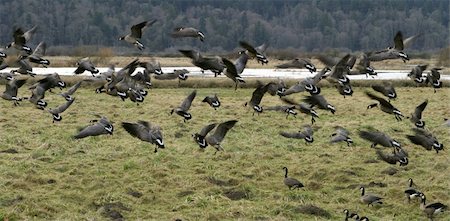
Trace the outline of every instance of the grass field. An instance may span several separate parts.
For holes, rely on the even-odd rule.
[[[27,100],[17,107],[4,100],[0,100],[0,172],[1,176],[0,218],[12,220],[99,220],[119,218],[119,213],[127,220],[173,220],[177,218],[184,220],[344,220],[342,210],[347,209],[375,220],[426,220],[426,216],[420,211],[418,202],[408,204],[403,194],[410,176],[427,196],[428,201],[450,204],[449,154],[447,149],[438,154],[410,143],[405,137],[413,124],[406,119],[400,122],[376,109],[366,110],[367,105],[373,102],[362,93],[369,88],[357,87],[353,97],[342,98],[333,88],[326,88],[321,92],[337,110],[335,115],[319,109],[320,117],[315,124],[314,143],[306,145],[304,140],[287,139],[278,135],[279,131],[298,131],[303,124],[310,124],[310,117],[302,115],[286,119],[283,113],[265,112],[258,116],[252,116],[252,111],[242,105],[251,98],[252,89],[200,88],[191,108],[193,119],[185,123],[177,115],[169,116],[170,109],[177,106],[193,89],[187,88],[151,89],[145,101],[140,105],[103,94],[95,94],[92,87],[83,87],[75,93],[75,103],[64,113],[62,122],[52,124],[51,114],[34,108]],[[407,116],[425,99],[430,100],[423,117],[428,127],[447,148],[450,144],[450,129],[442,126],[444,117],[450,117],[449,88],[444,88],[434,94],[432,88],[397,87],[399,98],[391,102]],[[356,131],[370,127],[377,128],[398,140],[409,153],[409,165],[402,167],[391,165],[379,160],[369,143],[359,138]],[[236,119],[238,123],[229,132],[222,145],[226,151],[215,154],[211,146],[202,152],[191,136],[207,123]],[[166,148],[153,154],[154,146],[132,137],[120,126],[121,122],[134,122],[144,120],[162,126]],[[80,127],[87,126],[94,117],[91,113],[105,115],[114,122],[114,134],[75,140],[71,138]],[[345,143],[329,145],[329,137],[337,124],[351,130],[354,145],[348,148]],[[361,184],[366,186],[366,191],[385,197],[383,206],[368,207],[359,202]],[[298,179],[306,186],[301,190],[289,190],[283,183],[283,165],[288,167],[290,176]],[[217,93],[223,105],[216,111],[200,101],[206,95]],[[46,99],[52,108],[65,102],[64,98],[48,93]],[[281,103],[278,98],[266,95],[262,102],[263,107]],[[450,220],[450,211],[438,216],[436,220]],[[22,88],[18,94],[29,97],[29,92]],[[298,101],[305,95],[297,94],[291,97]],[[387,176],[388,169],[396,173]]]

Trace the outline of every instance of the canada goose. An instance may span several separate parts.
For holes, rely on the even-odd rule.
[[[35,32],[36,32],[37,26],[35,26],[25,32],[20,28],[15,29],[14,34],[13,32],[14,41],[7,45],[6,48],[13,47],[19,50],[25,51],[27,54],[31,54],[32,52],[31,48],[26,45],[27,41],[28,43]]]
[[[277,111],[281,112],[286,113],[286,119],[287,119],[289,115],[293,115],[295,118],[297,114],[297,112],[295,112],[295,105],[277,105],[275,106],[271,106],[262,108],[266,111]]]
[[[104,72],[98,73],[100,74],[95,77],[98,79],[100,79],[108,82],[112,80],[112,76],[115,71],[115,66],[114,64],[110,64],[108,67],[108,69]],[[95,91],[98,93],[100,92]]]
[[[156,60],[153,58],[152,57],[149,61],[143,62],[139,62],[139,66],[142,67],[147,70],[149,74],[153,74],[160,75],[163,73],[161,67],[160,62]]]
[[[244,79],[241,77],[237,71],[236,67],[232,62],[225,58],[222,58],[222,61],[226,67],[224,74],[229,78],[235,82],[235,90],[237,90],[238,83],[245,83]]]
[[[299,104],[292,100],[282,97],[281,100],[285,103],[290,105],[294,105],[295,109],[299,110],[300,112],[311,116],[311,122],[313,125],[316,120],[315,121],[315,117],[319,118],[319,116],[317,112],[309,105],[304,103],[301,103]]]
[[[0,81],[3,85],[3,83],[6,84],[10,81],[15,79],[13,74],[9,72],[1,72],[0,75]]]
[[[349,136],[350,132],[346,129],[340,126],[336,126],[335,129],[336,129],[335,132],[331,135],[331,139],[330,142],[333,143],[341,142],[345,141],[347,144],[347,146],[350,146],[353,142],[353,141]]]
[[[371,148],[373,148],[377,145],[379,144],[385,147],[401,147],[401,144],[397,141],[393,139],[384,133],[383,133],[379,131],[359,131],[359,135],[361,138],[371,142]]]
[[[176,27],[171,34],[171,37],[174,38],[181,38],[186,37],[199,38],[203,43],[205,36],[202,32],[195,28],[191,27]]]
[[[337,84],[336,87],[338,90],[339,94],[343,95],[345,99],[346,96],[352,96],[353,92],[353,90],[350,84]]]
[[[202,146],[205,142],[202,141],[202,138],[204,138],[207,144],[211,145],[211,146],[215,147],[216,150],[214,154],[221,150],[224,150],[221,144],[224,138],[227,133],[238,121],[236,120],[231,120],[218,124],[213,134],[206,136],[214,127],[211,124],[203,128],[201,132],[199,134],[195,135],[194,136],[194,137],[201,148],[203,148],[207,146],[207,145]]]
[[[285,82],[281,79],[278,79],[278,82],[271,81],[269,84],[267,92],[268,93],[273,96],[277,95],[281,97],[281,96],[285,96],[283,95],[286,90],[286,86]]]
[[[150,74],[145,68],[142,72],[140,71],[139,71],[130,77],[136,82],[145,85],[145,87],[150,88],[151,88],[152,85],[151,80]]]
[[[175,109],[172,109],[170,113],[171,116],[174,112],[178,115],[183,117],[185,122],[193,117],[192,116],[188,111],[190,109],[192,102],[194,99],[196,95],[197,91],[195,90],[194,90],[184,99],[180,106]]]
[[[27,80],[25,79],[20,80],[16,79],[14,79],[7,82],[5,89],[1,96],[3,99],[13,101],[13,102],[15,106],[19,105],[19,101],[23,100],[22,99],[22,98],[17,97],[18,89],[22,86],[24,85]]]
[[[262,106],[260,106],[261,101],[264,95],[268,90],[269,87],[273,86],[274,83],[263,84],[263,83],[258,81],[258,85],[257,88],[253,91],[252,96],[250,101],[245,103],[244,106],[247,106],[249,103],[249,106],[251,106],[255,112],[252,113],[254,114],[256,112],[258,115],[263,112],[263,110]]]
[[[204,70],[208,70],[212,71],[215,75],[216,76],[221,73],[224,69],[224,65],[221,58],[217,56],[215,57],[203,57],[198,51],[192,50],[179,50],[183,55],[187,57],[192,59],[191,62],[194,65],[200,68],[201,68],[202,73],[204,73]]]
[[[387,154],[380,150],[376,150],[376,152],[379,158],[384,161],[390,164],[395,164],[398,162],[400,166],[406,166],[409,162],[408,158],[406,155],[407,153],[400,147],[394,147],[393,152],[392,154]]]
[[[348,84],[350,83],[350,79],[346,76],[350,71],[350,67],[352,67],[353,66],[355,62],[355,58],[349,54],[347,54],[342,58],[332,67],[330,72],[321,77],[327,79],[329,82],[334,83],[344,84]]]
[[[19,67],[19,69],[12,70],[11,72],[12,74],[17,73],[24,75],[29,75],[32,77],[34,77],[36,74],[32,72],[32,67],[27,61],[25,56],[20,56],[16,63]]]
[[[155,75],[154,78],[158,80],[167,80],[178,79],[178,86],[180,86],[181,82],[187,80],[189,71],[186,69],[177,69],[172,72],[164,73],[159,75]]]
[[[125,93],[127,92],[129,87],[134,87],[134,85],[130,85],[129,82],[133,79],[130,79],[131,74],[135,71],[139,63],[139,59],[135,59],[129,63],[118,71],[117,72],[113,71],[110,79],[106,84],[96,89],[97,93],[105,91],[106,93],[111,95],[114,96],[119,96],[119,95],[115,93],[116,87],[118,83],[122,82],[124,87],[122,91],[120,92]]]
[[[6,55],[5,53],[0,51],[0,63],[4,60],[2,59],[7,57],[7,53]]]
[[[45,42],[40,42],[36,47],[32,54],[28,56],[28,60],[33,63],[40,64],[44,66],[45,67],[47,67],[47,65],[50,65],[50,61],[41,57],[45,56],[46,49],[46,45]]]
[[[421,203],[420,206],[421,210],[425,213],[430,220],[433,220],[433,216],[445,211],[447,208],[447,206],[439,202],[432,203],[426,204],[426,197],[422,192],[420,195],[421,199]]]
[[[321,95],[310,95],[312,96],[307,96],[302,100],[305,102],[311,105],[311,107],[317,106],[320,109],[328,110],[329,111],[333,114],[335,114],[336,110],[334,106],[328,103],[325,98]]]
[[[32,96],[27,99],[32,103],[39,109],[45,110],[43,109],[47,106],[47,102],[43,100],[43,99],[45,95],[45,89],[42,87],[38,85],[32,89]]]
[[[52,114],[53,120],[53,124],[56,121],[61,121],[62,119],[61,113],[65,111],[65,110],[71,106],[75,99],[74,97],[73,99],[72,99],[61,105],[56,108],[52,109],[48,109],[47,111]]]
[[[192,134],[192,136],[199,146],[201,148],[205,148],[209,145],[208,144],[206,141],[206,136],[210,131],[214,129],[217,124],[216,123],[212,123],[202,128],[202,130],[198,133]]]
[[[383,203],[382,200],[383,198],[369,193],[367,194],[365,193],[365,189],[364,187],[360,187],[361,193],[360,201],[363,203],[369,205],[367,206],[372,205],[372,207],[374,203],[382,204]]]
[[[51,89],[55,87],[59,87],[62,88],[66,86],[65,82],[61,80],[60,76],[56,73],[52,74],[49,74],[44,78],[37,81],[38,82],[29,87],[30,90],[32,90],[32,95],[29,99],[29,101],[37,106],[37,108],[42,109],[47,106],[47,103],[43,100],[46,91]]]
[[[117,95],[123,100],[121,101],[125,101],[126,98],[130,98],[131,101],[136,103],[138,105],[145,100],[144,99],[144,98],[147,93],[144,89],[141,90],[137,84],[132,79],[128,77],[124,77],[122,80],[113,86],[117,91]]]
[[[412,128],[412,129],[415,133],[415,135],[407,135],[406,137],[413,143],[417,145],[419,145],[423,147],[427,150],[429,151],[433,149],[435,149],[436,153],[440,152],[439,151],[444,149],[444,145],[437,140],[437,139],[432,133],[420,128]]]
[[[412,178],[409,178],[408,181],[408,187],[404,192],[406,196],[407,200],[408,198],[408,202],[409,204],[411,199],[419,198],[419,197],[421,193],[414,188],[413,187],[414,184]]]
[[[442,86],[442,82],[440,80],[440,72],[438,71],[443,70],[440,68],[432,68],[430,71],[430,73],[427,73],[426,83],[430,83],[432,86],[434,90],[434,93],[436,93],[436,88],[441,88]]]
[[[157,20],[155,19],[151,21],[145,21],[132,26],[131,29],[131,33],[121,37],[119,37],[119,40],[123,40],[127,42],[128,43],[132,44],[140,50],[142,50],[145,48],[144,46],[139,40],[142,36],[142,29],[146,27],[150,26],[156,22]]]
[[[387,97],[389,102],[390,102],[391,99],[393,99],[397,98],[397,95],[394,87],[391,82],[385,81],[383,81],[382,84],[378,84],[372,85],[372,89],[383,94],[383,95]]]
[[[239,56],[235,61],[234,63],[236,70],[236,71],[238,75],[242,74],[245,68],[248,61],[249,56],[245,52],[239,52],[240,55]]]
[[[90,125],[79,130],[79,132],[73,137],[76,139],[81,139],[90,136],[98,136],[104,134],[108,134],[112,135],[114,130],[113,124],[105,117],[101,116],[100,120],[95,120],[90,122],[95,122],[95,124]]]
[[[296,58],[286,63],[281,64],[276,66],[275,67],[279,69],[296,68],[305,68],[309,70],[312,73],[316,72],[316,67],[313,65],[309,59],[300,58],[302,59]]]
[[[304,125],[303,127],[303,131],[293,132],[293,133],[281,131],[279,134],[284,137],[289,138],[300,139],[304,139],[307,143],[311,143],[314,142],[313,134],[314,132],[311,126],[309,125]]]
[[[80,81],[78,82],[71,87],[66,91],[66,92],[59,94],[63,97],[68,101],[73,99],[74,98],[70,95],[73,95],[75,92],[80,86],[82,82],[83,81]]]
[[[422,113],[426,107],[428,103],[428,99],[426,99],[426,100],[416,107],[414,113],[412,113],[410,118],[409,118],[412,123],[414,123],[415,126],[419,128],[424,128],[425,124],[425,123],[422,119]]]
[[[146,121],[139,121],[136,123],[122,122],[122,127],[131,135],[143,141],[151,143],[156,145],[154,152],[156,153],[159,147],[160,148],[165,148],[164,142],[163,140],[163,136],[161,132],[161,128]]]
[[[368,57],[370,61],[380,61],[390,59],[395,59],[400,58],[405,62],[410,59],[409,58],[407,54],[403,52],[404,48],[403,37],[401,31],[398,31],[395,36],[394,39],[394,47],[390,47],[386,49],[380,51],[368,53]]]
[[[315,95],[320,94],[321,90],[317,85],[319,82],[327,72],[328,71],[332,70],[327,67],[325,67],[318,73],[313,77],[311,78],[309,77],[301,81],[287,89],[282,93],[279,95],[284,96],[285,96],[296,93],[307,91],[312,95]]]
[[[91,73],[94,78],[94,74],[100,73],[99,72],[99,71],[90,60],[89,57],[86,57],[81,59],[75,64],[78,66],[76,70],[73,72],[76,74],[81,74],[85,71],[87,71],[91,72]]]
[[[239,41],[240,46],[247,50],[247,51],[250,55],[252,58],[256,58],[258,63],[260,63],[263,65],[268,63],[269,62],[267,58],[264,54],[264,53],[268,46],[265,44],[263,44],[257,47],[254,47],[248,43],[244,41]]]
[[[343,209],[345,210],[343,211],[345,215],[345,221],[348,221],[349,219],[349,218],[357,220],[358,218],[359,220],[359,218],[358,214],[354,213],[349,213],[351,212],[347,209]]]
[[[206,96],[202,101],[202,102],[206,102],[207,103],[213,108],[216,110],[221,104],[218,97],[217,98],[217,94],[212,95],[214,96]]]
[[[377,74],[372,66],[370,66],[370,61],[367,56],[366,54],[361,54],[359,57],[359,62],[355,64],[348,74],[349,75],[358,75],[365,74],[367,79],[368,76],[370,76],[373,78],[374,75],[378,75]]]
[[[294,178],[288,177],[288,169],[287,167],[283,167],[283,169],[285,173],[283,183],[290,189],[288,190],[294,189],[298,189],[304,187],[304,186],[301,182]]]
[[[424,83],[426,82],[426,78],[424,78],[423,73],[426,69],[429,66],[427,65],[415,65],[407,76],[409,77],[417,83]]]
[[[384,99],[373,94],[367,91],[365,92],[368,97],[374,100],[377,100],[379,103],[380,110],[386,113],[394,115],[396,120],[399,121],[401,121],[403,116],[401,112],[390,103]],[[375,107],[378,106],[378,103],[374,103],[369,105],[368,105],[367,109],[370,109]]]

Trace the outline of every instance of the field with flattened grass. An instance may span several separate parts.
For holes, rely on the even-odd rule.
[[[333,87],[322,88],[322,93],[336,108],[336,114],[317,109],[320,117],[314,125],[314,143],[306,145],[304,140],[287,139],[279,135],[279,131],[299,131],[302,125],[311,123],[310,117],[300,114],[296,118],[277,112],[266,112],[252,117],[252,110],[242,105],[250,99],[253,89],[239,88],[236,92],[231,88],[200,88],[191,108],[192,119],[184,124],[181,117],[168,114],[194,89],[190,88],[151,88],[145,101],[138,106],[127,99],[124,103],[117,97],[94,93],[94,87],[86,84],[75,93],[75,102],[64,114],[61,122],[53,123],[50,113],[35,108],[27,101],[16,107],[6,100],[0,100],[0,218],[14,220],[105,220],[122,218],[128,220],[264,220],[344,220],[343,210],[348,209],[372,220],[426,220],[426,216],[420,211],[418,202],[408,204],[403,192],[408,185],[407,178],[413,178],[419,189],[425,193],[429,202],[450,203],[449,155],[448,148],[438,154],[410,143],[404,135],[411,134],[412,123],[407,119],[397,122],[393,116],[383,113],[378,109],[365,109],[372,101],[363,94],[367,87],[355,87],[354,96],[342,98]],[[391,102],[407,116],[426,98],[430,101],[423,115],[426,125],[447,148],[450,144],[450,129],[441,125],[444,117],[450,117],[450,88],[444,88],[435,93],[431,88],[397,87],[398,99]],[[409,165],[402,167],[379,161],[369,142],[358,137],[358,131],[370,128],[379,129],[399,141],[409,153]],[[214,155],[214,148],[200,150],[191,135],[207,124],[235,119],[239,122],[229,131],[222,144],[225,150]],[[131,136],[120,126],[122,122],[135,122],[144,119],[162,127],[166,148],[153,154],[154,147]],[[79,128],[89,125],[89,121],[95,119],[92,113],[106,116],[115,123],[114,134],[76,140],[72,138]],[[350,130],[355,145],[349,147],[344,143],[330,145],[329,140],[337,124]],[[359,186],[366,186],[366,191],[384,197],[384,205],[369,207],[359,202]],[[306,188],[290,191],[283,183],[283,166],[289,167],[289,175],[303,182]],[[216,111],[201,101],[206,95],[217,93],[223,105]],[[63,98],[47,92],[46,99],[51,108],[66,102]],[[282,104],[280,100],[267,94],[262,101],[263,106]],[[450,212],[438,215],[437,220],[450,220]],[[21,96],[30,96],[26,85],[18,91]],[[296,94],[289,97],[299,101],[307,94]]]

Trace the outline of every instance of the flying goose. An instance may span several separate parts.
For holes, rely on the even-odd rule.
[[[50,61],[48,59],[44,59],[43,56],[45,56],[46,49],[46,45],[45,42],[40,42],[36,47],[32,54],[27,57],[30,62],[43,65],[45,67],[47,67],[47,65],[50,65]]]
[[[443,70],[440,68],[432,68],[430,71],[430,73],[427,73],[426,82],[426,83],[430,83],[434,90],[434,93],[436,93],[436,88],[441,88],[442,86],[442,82],[440,80],[440,72],[438,71]]]
[[[372,85],[372,89],[383,94],[383,95],[387,97],[389,102],[390,102],[391,99],[393,99],[397,98],[397,95],[394,87],[392,84],[392,82],[387,81],[383,81],[382,84],[378,84]]]
[[[32,52],[31,48],[26,45],[27,41],[28,43],[35,32],[36,32],[37,26],[32,27],[32,28],[25,32],[20,28],[15,29],[14,34],[13,32],[14,41],[7,45],[6,48],[14,47],[15,48],[18,50],[20,50],[24,51],[28,54],[31,54]]]
[[[428,99],[426,99],[426,100],[416,107],[414,113],[412,113],[410,118],[409,118],[412,123],[414,123],[415,126],[419,128],[424,128],[425,124],[425,123],[422,119],[422,113],[426,107],[428,103]]]
[[[213,94],[215,95],[207,96],[202,100],[202,102],[206,102],[207,103],[213,108],[216,110],[221,104],[218,97],[217,98],[217,94]]]
[[[291,87],[280,94],[281,96],[285,96],[296,93],[307,91],[312,95],[315,95],[320,94],[321,90],[317,85],[319,82],[327,72],[331,70],[327,67],[325,67],[313,77],[309,77],[303,80],[292,86]]]
[[[239,41],[240,46],[245,49],[246,49],[246,51],[252,58],[256,58],[258,63],[260,63],[263,65],[268,63],[269,62],[267,58],[264,54],[264,53],[268,46],[265,44],[263,44],[257,47],[254,47],[248,43],[244,41]]]
[[[72,99],[61,105],[56,108],[52,109],[48,109],[47,111],[52,114],[53,120],[53,124],[56,121],[61,121],[62,119],[61,113],[65,111],[65,110],[71,106],[75,99],[74,97],[73,99]]]
[[[47,102],[43,100],[43,99],[45,95],[45,89],[39,85],[32,89],[32,96],[27,99],[36,106],[36,108],[44,110],[44,109],[47,105]]]
[[[142,71],[139,71],[130,77],[137,83],[142,84],[147,88],[151,88],[152,85],[151,80],[150,74],[147,69],[145,69],[141,72]]]
[[[346,75],[350,72],[350,68],[354,65],[355,61],[355,57],[349,54],[347,54],[342,58],[332,67],[330,72],[324,75],[322,78],[326,78],[329,82],[334,83],[345,84],[349,84],[350,80]]]
[[[316,67],[313,65],[309,59],[303,59],[305,58],[298,59],[300,58],[296,58],[286,63],[285,63],[278,65],[274,66],[279,69],[296,68],[305,68],[309,70],[312,73],[316,72]]]
[[[91,73],[94,78],[94,74],[100,73],[99,72],[99,71],[90,60],[89,57],[86,57],[81,59],[76,63],[77,67],[76,70],[73,72],[76,74],[81,74],[87,71],[91,72]]]
[[[242,74],[244,70],[246,67],[248,60],[249,56],[244,52],[246,51],[241,52],[243,51],[239,52],[240,55],[239,56],[235,61],[234,63],[236,70],[236,71],[238,75]]]
[[[172,72],[164,73],[163,73],[159,75],[155,75],[154,78],[158,80],[169,80],[178,79],[178,86],[180,86],[181,82],[187,80],[189,71],[186,69],[177,69]]]
[[[359,57],[359,62],[355,64],[348,74],[349,75],[359,75],[364,74],[366,75],[366,79],[369,75],[370,76],[373,78],[373,76],[378,74],[370,64],[370,60],[368,58],[366,54],[361,54]]]
[[[239,83],[245,83],[244,79],[243,79],[237,71],[236,66],[229,60],[225,58],[222,58],[222,61],[226,68],[224,71],[224,74],[229,78],[235,82],[235,90],[237,90],[238,84]]]
[[[444,145],[437,140],[437,139],[432,133],[420,128],[412,128],[412,129],[415,133],[415,135],[407,135],[406,137],[413,143],[417,145],[419,145],[423,147],[427,150],[429,151],[433,149],[435,149],[436,153],[440,152],[439,151],[444,149]]]
[[[32,77],[34,77],[36,74],[32,72],[32,67],[27,61],[25,56],[20,56],[16,63],[19,67],[20,68],[11,71],[12,74],[17,73],[24,75],[29,75]]]
[[[160,126],[154,125],[149,122],[145,121],[139,121],[136,123],[122,122],[122,126],[130,135],[139,139],[143,141],[151,143],[156,145],[154,152],[156,153],[159,147],[160,148],[165,148],[165,146],[163,141],[163,137]]]
[[[408,203],[410,203],[410,200],[417,198],[420,196],[421,192],[418,191],[414,188],[413,187],[414,183],[411,177],[410,179],[409,177],[408,182],[408,187],[404,192],[406,196],[407,200],[408,198]]]
[[[22,86],[24,85],[27,80],[25,79],[17,80],[19,79],[14,79],[7,82],[5,89],[1,96],[3,99],[13,101],[15,106],[19,105],[19,101],[23,100],[22,99],[22,98],[17,97],[18,89]]]
[[[405,62],[410,59],[409,58],[407,54],[403,52],[404,48],[403,36],[401,32],[402,31],[398,31],[395,36],[394,39],[394,47],[390,47],[386,49],[380,51],[368,53],[368,57],[370,61],[380,61],[390,59],[395,59],[400,58]]]
[[[149,74],[153,74],[160,75],[163,73],[161,67],[160,62],[156,60],[153,58],[152,57],[149,61],[143,62],[139,62],[139,66],[143,68],[148,71]]]
[[[335,129],[336,129],[335,132],[331,135],[331,139],[330,142],[333,143],[341,142],[345,141],[347,144],[347,146],[350,146],[353,142],[353,141],[349,136],[350,132],[346,129],[340,126],[336,126]]]
[[[194,90],[184,99],[180,106],[176,108],[171,110],[170,114],[171,116],[174,112],[178,115],[183,117],[185,122],[193,117],[192,116],[188,111],[190,109],[192,102],[194,99],[196,95],[197,91],[195,90]]]
[[[191,27],[176,27],[171,34],[171,37],[174,38],[182,38],[186,37],[199,38],[203,43],[205,36],[202,32],[195,28]]]
[[[403,116],[401,112],[390,103],[384,99],[373,94],[367,91],[366,90],[366,95],[370,98],[379,102],[368,105],[367,109],[370,109],[376,107],[379,103],[380,110],[386,113],[394,115],[396,120],[399,121],[401,121]]]
[[[287,132],[281,131],[279,134],[284,137],[289,138],[300,139],[304,139],[307,143],[311,143],[314,141],[313,134],[314,132],[311,126],[309,125],[304,125],[303,127],[303,131],[293,132]]]
[[[95,124],[90,125],[79,130],[79,132],[73,137],[76,139],[80,139],[91,136],[97,136],[105,134],[109,134],[112,135],[114,130],[113,124],[105,117],[101,116],[100,120],[96,120],[90,121],[95,123]]]
[[[423,73],[426,69],[429,66],[427,65],[415,65],[407,76],[413,80],[417,83],[424,83],[426,82],[426,78],[424,78]]]
[[[361,193],[360,201],[363,203],[369,205],[367,206],[372,205],[372,207],[374,203],[380,204],[384,203],[382,201],[383,198],[369,193],[365,193],[365,189],[364,187],[360,187]]]
[[[266,111],[277,111],[281,112],[286,113],[286,119],[287,119],[289,115],[294,115],[292,116],[296,117],[297,113],[295,110],[295,105],[275,105],[277,106],[272,106],[264,107],[263,109]]]
[[[304,187],[304,186],[301,182],[294,178],[288,177],[288,169],[287,167],[283,167],[283,169],[285,172],[283,183],[290,189],[288,190],[294,189],[298,189]]]
[[[310,95],[312,96],[307,96],[302,100],[305,102],[311,105],[311,107],[317,106],[320,109],[328,110],[329,111],[333,114],[335,114],[336,110],[334,106],[328,103],[325,98],[321,95]]]
[[[426,197],[422,192],[420,195],[421,199],[421,203],[420,206],[421,210],[425,213],[430,220],[433,220],[433,216],[445,211],[448,207],[445,205],[439,202],[432,203],[426,204]]]
[[[244,106],[246,106],[248,105],[252,107],[254,111],[253,114],[253,116],[255,112],[259,114],[258,115],[263,112],[263,110],[262,106],[260,106],[261,101],[264,95],[268,90],[268,88],[273,86],[274,83],[273,82],[265,84],[262,84],[264,83],[258,81],[258,84],[257,88],[253,91],[252,96],[250,101],[245,103]]]
[[[9,72],[1,72],[0,75],[0,81],[3,85],[3,82],[7,82],[5,83],[6,85],[8,81],[14,80],[15,79],[13,74]]]
[[[82,82],[83,81],[80,81],[78,82],[71,87],[65,92],[64,93],[60,93],[60,95],[66,99],[68,101],[73,99],[74,98],[70,95],[73,95],[80,86]]]
[[[179,50],[183,55],[187,57],[192,59],[191,62],[194,65],[200,68],[201,68],[202,73],[204,73],[204,70],[208,70],[212,71],[215,75],[216,76],[221,73],[224,69],[224,65],[221,58],[217,56],[215,57],[203,57],[198,51],[192,50]]]
[[[371,142],[371,148],[377,147],[375,146],[379,144],[382,146],[387,147],[401,147],[401,144],[397,141],[393,139],[384,133],[383,133],[379,131],[361,131],[363,130],[359,131],[359,135],[361,138]]]
[[[119,40],[123,40],[127,42],[128,43],[132,44],[140,50],[142,50],[145,48],[144,46],[139,40],[142,36],[142,29],[146,27],[150,26],[156,22],[157,20],[155,19],[150,21],[145,21],[132,26],[131,29],[131,33],[121,37],[119,37]]]
[[[406,166],[409,162],[407,154],[401,147],[394,147],[392,154],[387,154],[382,151],[383,150],[376,150],[376,152],[379,158],[384,161],[390,164],[395,164],[398,162],[400,166]]]
[[[339,94],[343,95],[345,99],[346,96],[352,96],[353,92],[353,90],[350,84],[337,84],[335,85],[338,90]]]
[[[209,145],[213,146],[216,150],[214,154],[221,150],[224,150],[221,144],[224,138],[227,133],[238,121],[236,120],[230,120],[219,124],[210,124],[206,126],[198,133],[192,135],[199,146],[201,148],[205,148]],[[207,134],[215,128],[216,127],[214,133],[207,136]]]
[[[304,103],[301,103],[299,104],[292,100],[284,97],[282,97],[281,100],[285,103],[289,105],[293,105],[295,108],[296,109],[300,111],[300,112],[311,116],[311,122],[313,125],[316,120],[315,121],[315,117],[319,118],[319,116],[317,112],[309,105]]]

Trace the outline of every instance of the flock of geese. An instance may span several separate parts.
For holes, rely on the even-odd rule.
[[[259,82],[250,99],[245,105],[253,109],[258,115],[265,111],[277,111],[285,113],[287,118],[301,113],[311,117],[311,125],[305,125],[301,131],[280,131],[280,136],[293,139],[303,139],[308,143],[314,142],[312,125],[320,115],[314,108],[321,109],[335,114],[336,109],[321,93],[319,82],[325,79],[334,85],[341,96],[350,96],[354,93],[348,75],[360,75],[372,76],[377,74],[370,65],[370,61],[379,61],[389,59],[400,59],[405,62],[410,59],[404,50],[418,35],[404,39],[400,31],[394,36],[394,45],[382,50],[363,54],[359,56],[348,54],[341,58],[333,58],[319,55],[318,59],[327,66],[318,72],[309,59],[300,58],[278,66],[276,68],[307,68],[313,75],[289,87],[281,80],[264,84]],[[27,44],[36,31],[36,26],[25,32],[19,27],[14,32],[13,41],[0,52],[1,61],[0,70],[10,66],[16,66],[20,68],[0,73],[0,81],[7,86],[1,97],[18,105],[24,100],[28,100],[38,108],[50,112],[53,122],[62,120],[62,113],[70,107],[76,99],[72,96],[81,85],[82,81],[75,84],[66,91],[59,94],[67,101],[56,108],[50,108],[44,99],[46,92],[56,87],[65,88],[66,84],[57,73],[49,74],[28,88],[31,93],[31,97],[18,97],[18,90],[28,79],[17,79],[17,74],[34,76],[30,62],[45,66],[50,65],[50,61],[44,58],[46,47],[44,42],[39,43],[33,51]],[[96,93],[103,93],[139,104],[144,101],[148,89],[152,86],[151,77],[161,80],[179,79],[186,80],[189,72],[185,69],[175,70],[171,73],[163,73],[159,62],[152,60],[145,63],[136,58],[117,72],[112,65],[108,71],[100,73],[89,58],[83,58],[77,62],[74,74],[80,74],[86,71],[91,73],[93,77],[88,80],[103,81],[102,86],[96,89]],[[249,59],[255,59],[263,65],[269,62],[265,52],[267,48],[266,44],[255,47],[243,40],[238,43],[242,49],[234,62],[219,56],[207,57],[194,50],[178,50],[181,54],[191,59],[193,64],[203,71],[208,70],[217,75],[223,74],[235,83],[235,90],[246,81],[240,75],[244,70]],[[376,149],[376,154],[385,162],[404,166],[408,164],[408,154],[399,142],[379,130],[358,131],[360,137],[370,142],[373,149],[378,145],[391,148],[392,152],[388,153],[380,149]],[[445,146],[426,128],[422,115],[429,101],[425,100],[415,108],[409,119],[414,127],[413,134],[406,136],[412,143],[423,147],[427,150],[435,150],[438,154]],[[373,92],[365,91],[366,96],[377,102],[368,105],[367,109],[378,107],[384,113],[393,115],[398,122],[406,116],[390,102],[398,97],[394,87],[390,82],[385,81],[372,86]],[[225,122],[208,124],[192,136],[201,149],[209,145],[215,148],[217,152],[223,150],[221,144],[227,133],[238,121],[230,120]],[[155,145],[155,152],[165,147],[161,126],[145,121],[122,122],[121,126],[132,136]],[[407,75],[418,84],[430,84],[434,91],[442,86],[440,79],[440,69],[435,67],[425,74],[427,65],[418,65]],[[114,128],[113,123],[103,115],[74,135],[75,140],[106,134],[113,134]],[[426,204],[425,194],[413,188],[413,182],[410,178],[408,188],[404,192],[409,201],[416,198],[421,200],[420,207],[430,219],[448,207],[441,203]],[[143,30],[155,24],[156,20],[142,22],[131,27],[131,33],[118,38],[142,51],[145,47],[141,40]],[[194,90],[175,108],[169,113],[181,116],[185,122],[193,118],[189,110],[193,101],[196,97],[198,91]],[[206,39],[205,34],[193,27],[177,27],[170,35],[174,38],[198,38],[201,42]],[[331,136],[330,143],[345,142],[349,147],[353,143],[348,130],[342,127],[336,127],[336,131]],[[361,202],[368,205],[381,204],[383,198],[374,194],[366,193],[365,188],[361,187]],[[299,180],[288,176],[288,168],[284,167],[284,183],[290,190],[305,187]],[[262,106],[261,101],[265,94],[279,96],[282,104],[275,106]],[[221,106],[218,94],[205,96],[202,101],[216,109]],[[368,220],[370,219],[344,209],[345,219]],[[309,93],[300,103],[286,96],[303,92]],[[3,59],[14,54],[18,59]],[[450,127],[450,121],[446,119],[445,126]],[[141,67],[143,71],[134,72]]]

